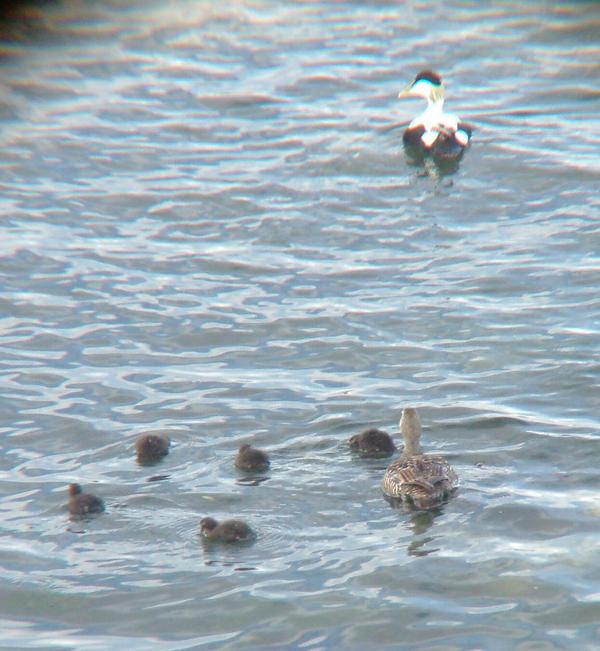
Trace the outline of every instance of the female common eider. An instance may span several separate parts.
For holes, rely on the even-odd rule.
[[[364,457],[382,457],[389,456],[396,451],[396,447],[390,435],[385,432],[375,428],[371,428],[359,434],[352,436],[349,440],[349,445],[352,450],[357,452]]]
[[[239,449],[234,461],[236,467],[241,470],[246,471],[251,471],[260,472],[268,470],[270,466],[268,455],[263,451],[246,444],[242,444]]]
[[[253,531],[245,522],[236,519],[226,520],[220,523],[211,517],[204,517],[200,523],[200,534],[207,540],[217,542],[225,542],[227,543],[240,542],[251,540],[256,536]]]
[[[430,508],[438,505],[451,494],[458,485],[458,476],[448,462],[441,456],[432,456],[423,454],[420,444],[421,426],[416,409],[412,408],[405,408],[402,412],[400,427],[405,443],[404,449],[400,457],[387,467],[382,482],[382,490],[389,497],[405,500],[418,508]]]
[[[472,128],[455,116],[443,111],[444,99],[444,87],[441,77],[436,73],[426,69],[416,76],[415,80],[399,93],[398,98],[413,97],[420,97],[427,100],[427,108],[410,123],[403,135],[403,142],[408,148],[432,155],[441,159],[458,159],[469,144],[472,132]]]
[[[170,440],[167,435],[162,435],[146,434],[138,438],[135,444],[136,455],[138,463],[145,465],[156,463],[169,453]]]
[[[84,516],[88,514],[104,512],[104,504],[101,499],[91,494],[83,493],[80,485],[76,483],[71,483],[68,487],[69,498],[68,505],[69,512],[73,516]]]

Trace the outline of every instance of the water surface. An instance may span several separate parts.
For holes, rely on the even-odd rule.
[[[600,12],[596,3],[513,3],[185,2],[123,2],[42,6],[4,28],[2,46],[0,299],[2,310],[0,505],[0,644],[10,649],[468,649],[538,651],[597,649],[600,589],[598,568],[599,256]],[[387,460],[357,460],[346,447],[349,436],[371,425],[396,434],[400,408],[409,404],[420,408],[427,449],[446,455],[462,477],[458,495],[436,511],[416,513],[390,507],[378,488]],[[446,79],[448,108],[476,125],[472,146],[453,175],[407,162],[401,147],[402,128],[422,106],[396,100],[397,93],[423,66],[437,69]],[[245,518],[259,532],[255,545],[239,548],[204,547],[197,538],[198,521],[204,516]],[[78,481],[107,501],[106,513],[87,522],[70,522],[63,506],[70,481]],[[172,452],[157,468],[136,466],[133,441],[145,432],[169,432]],[[271,471],[255,482],[234,469],[233,457],[241,442],[253,442],[271,453]]]

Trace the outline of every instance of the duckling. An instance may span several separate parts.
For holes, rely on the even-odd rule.
[[[404,449],[400,457],[389,465],[385,472],[382,482],[382,490],[389,497],[402,499],[412,504],[418,508],[430,508],[438,505],[454,491],[458,485],[458,476],[450,464],[442,456],[432,456],[423,454],[420,444],[421,426],[416,409],[412,408],[405,408],[402,412],[400,427],[405,443]]]
[[[403,135],[403,142],[408,148],[430,154],[439,159],[446,160],[458,160],[470,143],[472,132],[472,127],[454,115],[444,111],[444,85],[440,76],[431,70],[424,70],[417,75],[414,81],[405,88],[398,96],[399,98],[412,97],[419,97],[427,100],[427,107],[425,111],[412,120]]]
[[[227,543],[240,542],[251,540],[256,536],[253,531],[245,522],[236,519],[226,520],[220,523],[211,517],[204,517],[200,523],[200,533],[207,541],[223,542]]]
[[[239,469],[245,471],[266,471],[270,466],[270,462],[267,454],[263,451],[246,444],[242,444],[235,458],[235,466]]]
[[[104,504],[101,499],[91,494],[83,493],[80,485],[76,483],[71,483],[68,487],[69,498],[68,507],[70,514],[74,516],[82,516],[93,513],[99,513],[104,511]]]
[[[169,453],[170,439],[167,435],[162,435],[146,434],[138,438],[135,444],[135,447],[138,463],[145,465],[156,463]]]
[[[352,450],[357,452],[364,457],[381,457],[390,456],[397,449],[390,435],[385,432],[375,428],[371,428],[359,434],[352,436],[349,440],[349,445]]]

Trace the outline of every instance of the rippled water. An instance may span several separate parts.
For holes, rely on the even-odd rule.
[[[598,649],[600,633],[598,448],[600,394],[599,351],[600,10],[597,3],[343,2],[123,2],[41,5],[5,26],[2,35],[0,225],[2,332],[0,499],[0,644],[12,649],[515,649],[529,651]],[[378,488],[387,460],[360,460],[349,454],[347,438],[369,425],[396,433],[401,406],[420,407],[428,449],[446,454],[461,475],[460,493],[437,511],[414,513],[391,508]],[[476,125],[473,143],[454,175],[409,164],[401,148],[402,127],[422,106],[395,97],[423,66],[439,70],[447,80],[448,108]],[[198,521],[207,515],[244,517],[259,533],[254,546],[206,549],[197,538]],[[79,481],[106,500],[107,512],[88,522],[69,522],[64,506],[70,481]],[[272,467],[265,481],[249,481],[231,465],[238,445],[249,440],[271,452]],[[154,469],[135,465],[132,445],[139,433],[169,432],[173,452]]]

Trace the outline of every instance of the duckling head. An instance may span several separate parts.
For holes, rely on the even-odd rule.
[[[210,517],[203,517],[200,522],[200,529],[202,534],[206,535],[212,531],[218,526],[218,522],[214,518]]]
[[[80,485],[76,483],[70,483],[68,487],[68,491],[69,495],[73,497],[78,495],[82,493],[82,489]]]

